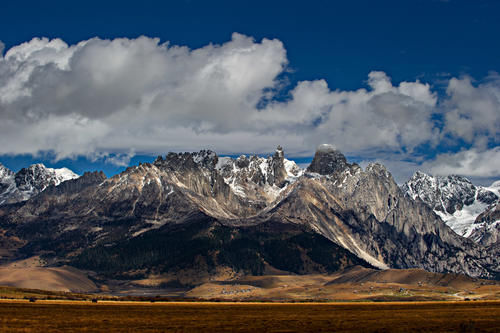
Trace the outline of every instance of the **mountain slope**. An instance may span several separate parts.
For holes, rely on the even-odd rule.
[[[251,226],[237,227],[227,226],[207,216],[201,214],[185,223],[174,225],[167,225],[153,232],[149,231],[131,239],[123,239],[110,246],[101,245],[85,250],[72,261],[73,266],[102,272],[109,277],[124,276],[137,278],[144,276],[144,270],[155,274],[170,273],[178,277],[180,283],[197,284],[204,281],[213,272],[225,268],[235,272],[258,275],[279,271],[298,274],[327,273],[355,265],[371,266],[350,252],[315,233],[291,224],[285,224],[274,221]],[[185,274],[191,275],[187,281]]]

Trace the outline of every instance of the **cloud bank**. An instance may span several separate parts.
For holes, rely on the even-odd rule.
[[[413,161],[436,173],[447,172],[471,175],[479,172],[477,166],[480,161],[498,161],[498,147],[500,124],[500,77],[494,73],[479,85],[468,77],[449,79],[445,97],[438,97],[429,84],[417,81],[394,84],[385,72],[375,71],[368,74],[367,87],[352,91],[332,90],[325,80],[303,81],[289,88],[288,99],[275,98],[284,84],[280,78],[287,72],[288,61],[284,44],[277,39],[256,41],[250,37],[235,33],[229,41],[221,45],[210,44],[198,49],[161,43],[159,39],[146,37],[106,40],[94,38],[70,46],[60,39],[35,39],[11,48],[0,58],[0,148],[0,154],[33,154],[50,151],[59,159],[84,155],[90,158],[114,153],[122,157],[109,160],[124,164],[134,153],[149,154],[163,154],[168,151],[211,148],[221,153],[268,153],[281,143],[291,156],[310,156],[319,143],[331,143],[348,154],[374,159],[383,158],[395,153],[407,159],[422,145],[440,151],[440,145],[453,146],[455,141],[465,143],[468,149],[441,153],[432,162]],[[480,173],[493,177],[500,175],[494,163]]]

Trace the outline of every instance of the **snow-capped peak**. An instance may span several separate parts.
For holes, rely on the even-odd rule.
[[[15,177],[18,188],[27,190],[38,191],[38,192],[42,191],[47,187],[51,185],[58,186],[61,182],[79,177],[73,172],[66,168],[57,169],[47,168],[44,164],[38,163],[22,169],[18,172],[17,172]]]
[[[11,170],[7,168],[2,164],[0,162],[0,181],[5,178],[13,176],[14,174]]]
[[[0,205],[6,203],[11,203],[28,200],[28,199],[44,190],[51,185],[56,186],[64,181],[80,177],[69,169],[65,168],[55,169],[51,168],[47,168],[44,164],[38,163],[22,169],[15,174],[11,171],[0,165]]]
[[[402,190],[409,196],[414,199],[419,199],[431,207],[442,219],[447,224],[457,233],[463,236],[468,237],[475,228],[474,223],[477,217],[489,207],[497,202],[499,198],[498,192],[492,191],[492,187],[487,187],[475,186],[471,181],[464,177],[455,175],[445,176],[433,176],[417,171],[411,178],[411,179],[402,186]]]
[[[59,184],[60,183],[67,180],[78,178],[79,176],[71,170],[67,168],[63,167],[64,168],[55,169],[51,169],[55,171],[56,177],[60,180]]]

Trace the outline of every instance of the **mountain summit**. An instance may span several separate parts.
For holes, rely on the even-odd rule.
[[[311,163],[307,169],[307,172],[317,173],[321,175],[327,175],[342,171],[351,166],[347,161],[344,155],[339,151],[335,149],[333,145],[326,144],[322,144],[318,146],[313,159]]]
[[[56,186],[67,180],[74,179],[78,177],[74,172],[66,168],[55,169],[49,168],[42,164],[34,164],[15,173],[0,164],[0,205],[6,203],[13,203],[27,200],[33,196],[41,192],[51,185]]]

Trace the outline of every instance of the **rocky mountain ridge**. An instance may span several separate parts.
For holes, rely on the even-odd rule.
[[[46,167],[42,164],[34,164],[15,173],[0,164],[0,205],[10,203],[25,201],[41,192],[50,186],[56,186],[67,180],[78,178],[79,176],[70,170],[66,168],[55,169]]]
[[[474,277],[496,278],[500,271],[498,248],[479,245],[454,233],[427,204],[412,199],[401,190],[385,167],[379,164],[370,164],[364,170],[357,164],[348,162],[345,156],[331,146],[319,146],[310,167],[305,172],[285,158],[281,146],[268,158],[255,156],[234,158],[218,157],[216,153],[206,150],[195,153],[171,153],[154,161],[134,166],[110,178],[98,173],[88,173],[79,178],[51,187],[28,200],[17,204],[0,206],[0,227],[3,231],[0,242],[9,245],[13,258],[43,253],[47,261],[56,264],[65,263],[111,275],[152,274],[167,272],[178,275],[208,276],[223,268],[262,274],[268,271],[278,270],[301,274],[308,272],[327,272],[356,263],[367,267],[390,268],[423,268],[430,271],[464,273]]]

